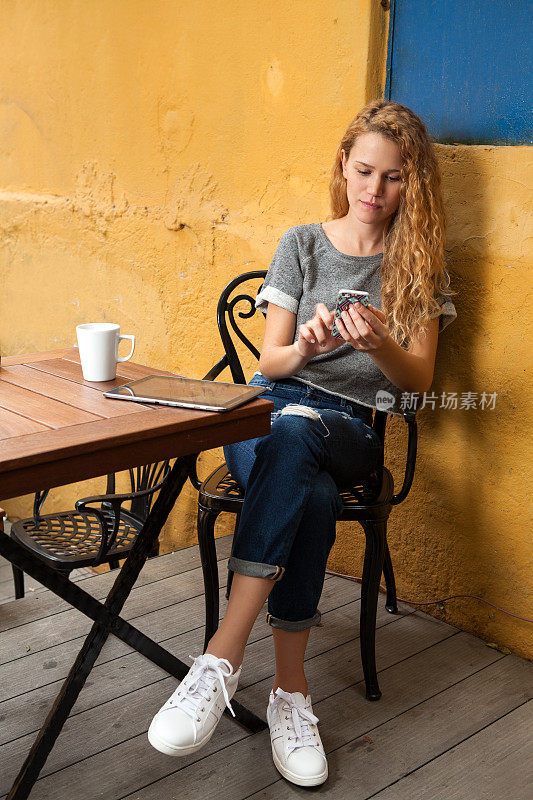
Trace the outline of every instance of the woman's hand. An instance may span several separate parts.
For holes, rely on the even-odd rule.
[[[345,342],[342,338],[336,338],[332,336],[331,331],[334,320],[334,313],[328,310],[327,306],[323,303],[319,303],[315,305],[315,314],[313,318],[306,323],[299,326],[298,331],[299,337],[295,345],[296,350],[304,357],[310,359],[319,354],[332,352]]]
[[[343,311],[340,319],[335,320],[343,341],[348,342],[354,349],[364,352],[378,351],[390,337],[390,332],[383,312],[371,305],[367,307],[358,302],[349,305],[348,310]]]

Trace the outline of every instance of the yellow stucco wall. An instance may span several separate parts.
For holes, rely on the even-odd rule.
[[[268,266],[280,236],[291,225],[327,219],[328,181],[333,153],[347,123],[363,104],[383,92],[389,15],[376,0],[330,0],[321,3],[244,0],[227,4],[211,2],[92,1],[8,2],[0,7],[0,207],[2,298],[0,341],[4,355],[73,345],[76,323],[110,319],[138,337],[135,360],[200,378],[222,354],[214,315],[220,290],[239,272]],[[400,597],[423,601],[461,593],[481,596],[515,614],[532,617],[531,557],[527,489],[531,459],[526,449],[528,268],[532,230],[527,213],[531,198],[530,150],[524,147],[438,146],[449,220],[448,255],[459,318],[441,337],[433,391],[497,392],[496,410],[422,411],[419,416],[419,451],[415,483],[407,502],[392,511],[389,540]],[[533,656],[531,626],[472,599],[461,598],[427,611],[522,655]],[[331,568],[361,576],[363,539],[359,526],[342,523],[331,559]],[[163,536],[163,550],[195,541],[195,496],[190,487],[180,499]],[[386,460],[401,483],[406,441],[403,423],[395,419],[389,430]],[[103,485],[88,482],[54,490],[49,507],[61,507]],[[223,460],[221,449],[201,456],[201,475]],[[29,513],[29,497],[5,502],[10,515]],[[218,535],[231,531],[231,519],[217,522]]]

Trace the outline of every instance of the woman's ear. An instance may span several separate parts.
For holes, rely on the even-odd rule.
[[[344,149],[341,149],[341,166],[343,175],[346,179],[345,169],[346,170],[345,162],[346,158]]]

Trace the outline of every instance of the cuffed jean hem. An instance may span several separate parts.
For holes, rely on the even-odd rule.
[[[266,622],[272,627],[291,632],[297,632],[302,631],[319,624],[321,620],[321,612],[317,610],[313,616],[305,620],[297,621],[293,621],[283,620],[275,617],[269,613],[266,614]]]
[[[228,569],[234,572],[248,576],[273,579],[273,582],[280,580],[285,572],[285,568],[279,566],[244,560],[231,556],[228,561]]]

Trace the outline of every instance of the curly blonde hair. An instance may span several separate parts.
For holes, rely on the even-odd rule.
[[[359,135],[371,132],[380,134],[398,145],[402,162],[399,207],[390,220],[384,237],[382,270],[382,311],[387,315],[391,336],[401,346],[408,347],[412,340],[427,331],[427,320],[441,307],[435,296],[441,293],[457,294],[449,289],[450,278],[444,264],[444,246],[446,234],[446,217],[441,194],[441,176],[433,144],[421,119],[410,109],[398,103],[378,98],[367,104],[350,123],[343,136],[336,153],[330,184],[332,219],[345,217],[349,209],[341,152],[344,148],[346,160]]]

